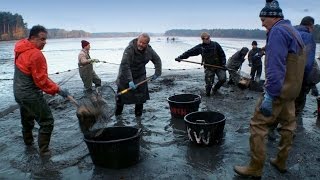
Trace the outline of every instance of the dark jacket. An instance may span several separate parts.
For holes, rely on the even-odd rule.
[[[213,65],[221,66],[226,64],[226,57],[224,52],[222,48],[217,42],[212,41],[208,44],[203,43],[199,44],[187,51],[178,57],[185,60],[191,56],[196,56],[201,54],[202,58],[202,63]]]
[[[261,59],[264,54],[262,49],[260,48],[253,48],[249,51],[248,56],[248,60],[250,65],[251,63],[252,67],[254,67],[262,66],[262,61]]]
[[[238,70],[242,65],[245,60],[245,57],[249,50],[247,49],[249,48],[243,47],[242,49],[236,52],[233,56],[228,59],[227,66],[228,68],[234,70]]]
[[[161,75],[162,67],[161,60],[157,53],[156,53],[149,44],[144,51],[137,50],[137,38],[130,42],[127,48],[125,49],[119,69],[118,76],[116,82],[118,87],[118,91],[121,91],[127,88],[129,88],[128,84],[131,80],[136,84],[146,79],[146,70],[145,66],[150,60],[154,64],[155,68],[155,75],[159,76]],[[129,91],[128,93],[121,95],[120,100],[122,104],[140,104],[145,102],[150,99],[148,89],[147,83],[143,83],[145,84],[140,85],[137,89]]]

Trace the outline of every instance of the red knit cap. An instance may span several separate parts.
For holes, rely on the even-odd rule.
[[[90,44],[88,41],[84,40],[81,41],[82,48],[83,48]]]

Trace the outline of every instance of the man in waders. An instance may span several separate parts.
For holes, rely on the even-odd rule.
[[[229,58],[226,66],[229,70],[229,79],[228,84],[238,84],[241,78],[238,72],[239,69],[241,69],[241,67],[244,61],[245,61],[245,57],[247,54],[249,50],[247,47],[242,47],[241,50],[237,51],[233,56]]]
[[[222,68],[217,68],[208,66],[204,66],[205,72],[205,78],[206,88],[205,86],[206,92],[206,96],[210,96],[211,90],[212,90],[213,95],[217,92],[220,87],[226,82],[226,70],[225,66],[226,62],[226,57],[224,52],[220,44],[214,41],[211,41],[210,37],[210,33],[204,32],[201,35],[202,43],[195,46],[176,58],[175,60],[179,62],[183,59],[187,59],[191,56],[196,56],[201,54],[202,58],[202,64],[214,65],[215,66],[219,66]],[[212,88],[214,81],[215,75],[219,76],[218,77],[218,81],[214,87],[215,88]]]
[[[13,85],[13,89],[15,100],[19,104],[21,117],[23,139],[25,144],[29,146],[33,144],[33,135],[32,131],[36,121],[39,125],[38,143],[40,155],[50,155],[49,146],[51,135],[54,125],[54,121],[51,110],[43,96],[43,92],[52,95],[59,94],[65,98],[70,95],[67,90],[63,90],[48,77],[46,60],[41,50],[45,47],[47,36],[47,31],[45,27],[38,25],[31,28],[28,39],[24,39],[17,42],[14,49],[15,55],[15,67]]]
[[[162,67],[161,59],[158,55],[149,44],[150,40],[150,36],[146,33],[142,33],[136,38],[132,40],[126,48],[123,54],[116,83],[118,87],[118,92],[119,92],[130,87],[131,89],[130,91],[118,97],[115,115],[117,116],[122,114],[124,104],[135,104],[135,116],[140,117],[143,111],[143,103],[150,99],[149,95],[148,86],[147,82],[140,85],[136,87],[136,84],[146,79],[146,69],[145,65],[150,61],[154,64],[155,68],[155,72],[151,79],[153,80],[157,79],[161,75]]]
[[[91,94],[92,92],[92,84],[94,83],[96,88],[100,87],[101,85],[101,80],[98,76],[93,69],[93,63],[98,62],[100,61],[96,59],[91,59],[89,53],[90,48],[90,44],[88,41],[84,40],[82,40],[81,43],[82,49],[79,54],[78,57],[78,61],[79,73],[84,85],[85,91],[84,89],[85,94]]]
[[[300,35],[297,31],[291,24],[289,20],[285,20],[281,9],[277,0],[267,0],[265,6],[261,11],[259,15],[263,26],[268,30],[266,45],[265,68],[266,80],[265,85],[265,91],[258,100],[253,117],[250,122],[250,142],[251,158],[248,166],[235,166],[233,171],[242,176],[261,177],[263,173],[263,169],[266,156],[265,139],[268,133],[269,126],[279,121],[280,126],[279,131],[281,138],[279,144],[277,156],[270,159],[270,164],[282,173],[287,171],[286,163],[291,146],[293,142],[293,134],[296,127],[295,108],[294,102],[300,91],[302,83],[305,64],[306,59],[305,54],[305,49],[303,41]]]

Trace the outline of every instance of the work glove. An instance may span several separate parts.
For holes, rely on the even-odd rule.
[[[129,83],[129,87],[134,90],[135,89],[138,87],[133,83],[135,82],[131,81]]]
[[[67,98],[70,94],[68,90],[66,89],[60,89],[58,93],[58,94],[64,98]]]
[[[156,80],[159,76],[155,74],[154,74],[151,79],[151,81],[152,81]]]
[[[264,98],[261,104],[260,109],[261,113],[266,117],[270,117],[272,114],[272,110],[273,98],[267,93],[265,93]]]
[[[94,63],[98,63],[101,62],[97,59],[89,59],[91,64]]]
[[[179,57],[178,57],[174,59],[176,60],[174,61],[181,62],[181,58]]]

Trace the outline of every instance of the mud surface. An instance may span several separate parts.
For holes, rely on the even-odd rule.
[[[76,108],[71,102],[64,100],[57,96],[49,99],[55,120],[55,125],[50,146],[52,157],[43,158],[39,156],[37,144],[38,126],[34,129],[35,144],[29,148],[25,146],[22,139],[19,109],[0,119],[0,177],[7,179],[242,179],[233,173],[233,165],[245,165],[249,159],[249,123],[259,92],[240,89],[234,86],[223,86],[215,96],[208,97],[204,96],[204,75],[202,70],[194,70],[190,72],[177,71],[171,74],[167,73],[155,81],[149,83],[150,94],[151,98],[144,106],[143,116],[137,119],[134,115],[134,105],[125,105],[122,116],[112,117],[110,122],[99,125],[104,127],[117,126],[134,126],[143,129],[140,144],[140,160],[137,164],[125,169],[110,169],[98,167],[93,164],[81,132],[76,114]],[[307,104],[296,134],[288,162],[288,173],[281,174],[266,161],[262,179],[320,179],[319,167],[320,161],[319,143],[320,139],[320,130],[316,123],[317,119],[314,113],[317,107],[315,97],[308,95]],[[167,97],[182,93],[190,93],[202,96],[199,111],[216,111],[225,115],[226,121],[222,143],[209,147],[201,147],[190,143],[185,129],[184,120],[171,118]],[[79,78],[73,78],[64,84],[78,101],[82,96],[82,84]],[[267,159],[274,157],[277,151],[278,138],[274,141],[266,140],[267,150]],[[109,84],[115,89],[114,83]]]

